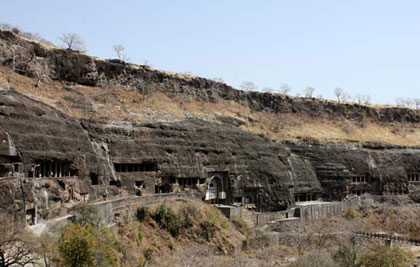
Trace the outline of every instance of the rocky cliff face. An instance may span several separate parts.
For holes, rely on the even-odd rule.
[[[389,194],[396,195],[410,194],[413,199],[417,199],[419,184],[420,164],[420,150],[416,148],[392,147],[369,147],[340,144],[310,145],[300,145],[288,144],[291,151],[301,157],[309,160],[316,172],[317,177],[321,182],[324,192],[324,197],[333,200],[340,200],[351,194],[358,194],[369,193],[375,195]]]
[[[420,199],[417,188],[420,184],[420,150],[413,148],[324,144],[302,145],[289,143],[281,144],[241,130],[228,120],[215,123],[193,119],[170,122],[139,123],[126,121],[105,121],[81,120],[68,116],[45,104],[18,93],[11,89],[1,89],[0,97],[0,207],[16,214],[23,214],[32,221],[35,215],[45,218],[64,214],[66,208],[77,202],[94,201],[126,195],[137,195],[196,190],[204,201],[230,204],[240,202],[256,206],[257,210],[273,211],[286,209],[294,206],[295,201],[307,201],[322,197],[332,200],[340,200],[350,195],[367,193],[376,194],[410,194],[414,200]],[[280,113],[289,112],[299,112],[317,116],[345,117],[355,119],[367,117],[383,122],[400,121],[418,123],[420,118],[417,112],[405,109],[378,109],[357,105],[343,105],[309,99],[294,99],[277,95],[238,91],[224,84],[197,77],[185,77],[154,70],[147,67],[130,65],[120,61],[95,59],[74,51],[46,48],[39,44],[21,39],[9,32],[0,31],[0,52],[1,64],[11,67],[16,72],[39,79],[47,69],[54,79],[86,85],[108,85],[113,82],[132,87],[146,95],[151,90],[184,95],[203,101],[231,100],[255,110]]]
[[[47,203],[38,209],[46,208],[49,202],[92,201],[101,197],[101,193],[105,188],[112,194],[136,193],[136,182],[142,183],[143,193],[173,192],[173,184],[185,183],[179,190],[194,188],[204,193],[212,175],[220,175],[223,189],[227,194],[225,202],[242,201],[245,192],[260,209],[271,210],[285,209],[294,203],[293,192],[320,194],[321,187],[309,162],[295,155],[285,146],[245,132],[229,125],[215,124],[197,120],[191,120],[169,123],[140,124],[125,122],[104,123],[89,121],[79,121],[63,114],[41,103],[10,90],[0,94],[0,125],[4,142],[1,154],[9,159],[12,166],[8,172],[3,174],[3,188],[9,185],[14,191],[3,198],[3,205],[18,212],[24,208],[23,204]],[[29,188],[23,191],[20,186],[23,182]],[[15,149],[17,153],[10,156],[10,151]],[[10,205],[16,201],[22,205]],[[8,162],[1,162],[5,167]],[[9,148],[13,143],[13,149]]]
[[[40,76],[43,66],[48,68],[48,73],[55,79],[90,86],[102,86],[110,82],[130,87],[144,94],[154,91],[159,91],[175,95],[183,95],[201,101],[231,100],[257,111],[264,111],[278,113],[302,113],[315,117],[335,119],[340,118],[359,120],[371,119],[382,122],[401,122],[420,123],[420,114],[416,111],[410,109],[396,108],[375,108],[354,104],[342,104],[314,99],[296,98],[266,93],[254,92],[246,92],[234,89],[226,84],[199,77],[169,73],[152,69],[146,66],[128,64],[119,60],[105,60],[91,57],[76,51],[47,48],[37,43],[21,39],[10,32],[0,30],[0,64],[14,68],[19,73],[35,77]]]

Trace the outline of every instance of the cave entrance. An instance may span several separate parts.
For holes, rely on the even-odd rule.
[[[35,225],[37,222],[37,215],[36,208],[30,208],[32,209],[27,209],[26,212],[26,221],[27,225]]]
[[[91,184],[94,185],[98,185],[100,184],[98,175],[95,173],[90,173]]]
[[[28,175],[30,177],[36,178],[47,177],[53,177],[57,178],[66,177],[71,177],[78,176],[78,170],[72,168],[71,163],[66,161],[55,159],[51,159],[49,160],[37,160],[31,169]]]
[[[111,180],[109,183],[110,187],[111,186],[121,187],[122,185],[121,181],[119,181]]]
[[[244,204],[255,204],[251,196],[245,196],[244,199]]]
[[[218,204],[222,202],[222,200],[226,199],[226,192],[224,192],[223,187],[223,181],[221,177],[217,175],[215,175],[210,178],[210,180],[206,194],[205,199],[208,203],[214,204]]]

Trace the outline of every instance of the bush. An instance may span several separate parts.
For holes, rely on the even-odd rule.
[[[62,259],[63,259],[64,266],[74,267],[77,266],[93,266],[95,263],[95,252],[98,246],[98,240],[94,230],[89,224],[84,226],[77,224],[68,224],[64,230],[60,239],[58,248]]]
[[[349,220],[351,220],[355,218],[356,217],[355,212],[355,211],[349,208],[347,209],[345,209],[343,213],[343,217]]]
[[[212,222],[206,221],[200,224],[201,230],[201,234],[200,232],[201,237],[208,241],[210,241],[210,239],[212,239],[216,231],[216,225]]]
[[[415,261],[415,258],[412,253],[397,247],[391,248],[384,246],[377,246],[373,248],[372,252],[361,257],[361,261],[360,262],[362,266],[381,267],[412,267]]]
[[[148,207],[141,207],[137,209],[136,213],[136,217],[138,221],[142,221],[141,222],[146,220],[146,219],[151,217],[151,214]]]
[[[118,258],[117,251],[121,250],[121,244],[117,241],[109,230],[110,229],[97,229],[89,224],[82,225],[78,224],[68,223],[63,230],[60,238],[58,242],[58,250],[62,260],[63,266],[75,267],[84,266],[116,266],[118,263]]]
[[[168,207],[164,205],[160,205],[153,215],[153,219],[158,223],[161,228],[166,230],[174,237],[178,237],[180,233],[182,226],[181,220],[175,215],[171,208]]]
[[[101,221],[100,219],[99,212],[97,208],[93,206],[85,204],[77,204],[68,211],[74,216],[71,219],[72,222],[80,225],[85,226],[83,225],[99,226]]]
[[[153,249],[149,248],[145,250],[144,255],[146,262],[151,263],[153,262],[153,253],[154,253]]]
[[[341,127],[342,125],[342,129],[346,134],[350,134],[353,133],[356,129],[356,127],[352,121],[346,120],[342,123]]]
[[[251,231],[251,229],[248,225],[242,218],[238,217],[232,220],[232,222],[238,230],[242,233],[246,235]]]
[[[199,220],[201,215],[200,214],[196,207],[184,206],[180,211],[180,216],[182,223],[183,228],[187,229],[193,227],[195,223],[195,222]]]
[[[138,242],[138,244],[140,244],[144,238],[144,233],[140,231],[139,230],[137,238]]]

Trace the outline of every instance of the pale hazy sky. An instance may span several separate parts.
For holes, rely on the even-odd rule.
[[[122,43],[133,63],[142,63],[147,59],[154,68],[180,72],[187,72],[208,78],[219,77],[237,88],[242,81],[252,81],[260,87],[278,87],[283,83],[288,83],[292,88],[292,94],[300,93],[307,86],[316,87],[315,95],[321,94],[332,99],[334,87],[341,87],[350,94],[367,93],[378,103],[393,103],[396,97],[420,98],[420,1],[354,0],[343,1],[337,0],[213,0],[209,1],[189,0],[112,1],[106,0],[76,0],[70,1],[48,0],[3,0],[0,9],[0,23],[9,23],[19,26],[25,31],[36,32],[54,43],[59,43],[57,37],[66,32],[74,32],[83,36],[89,54],[105,58],[116,58],[111,46]]]

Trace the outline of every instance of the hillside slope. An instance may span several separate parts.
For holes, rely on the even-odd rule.
[[[275,141],[290,141],[306,143],[320,142],[325,143],[336,142],[351,143],[358,142],[362,143],[389,144],[404,146],[420,146],[419,113],[414,110],[388,107],[384,108],[314,99],[296,98],[271,93],[245,92],[233,88],[225,84],[198,77],[164,72],[147,67],[129,64],[116,60],[106,60],[90,57],[79,52],[46,47],[41,44],[22,39],[10,32],[0,31],[0,64],[4,66],[0,68],[0,86],[13,88],[19,92],[56,108],[64,113],[77,118],[104,120],[118,120],[144,122],[163,121],[176,121],[188,118],[198,118],[214,122],[230,123],[254,134],[261,134]],[[11,59],[18,48],[19,58]]]

